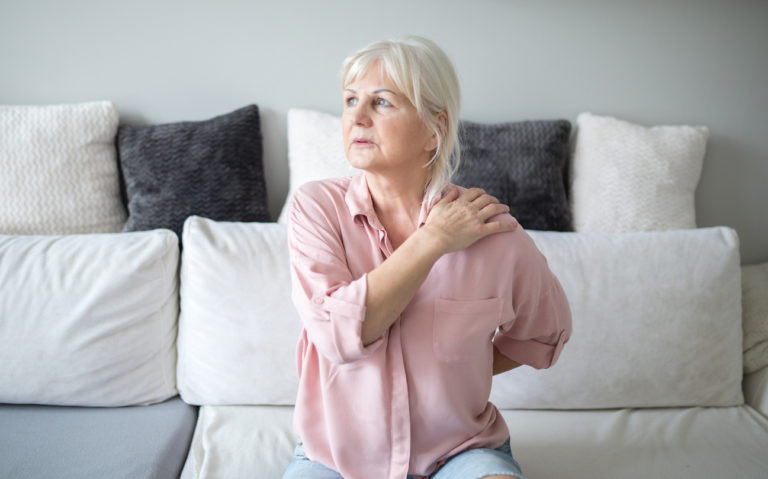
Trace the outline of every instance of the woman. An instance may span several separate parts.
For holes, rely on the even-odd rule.
[[[374,43],[345,60],[341,74],[344,99],[343,136],[347,159],[363,172],[354,177],[307,183],[295,194],[290,213],[289,240],[293,280],[293,300],[304,323],[297,354],[300,383],[293,423],[302,441],[283,478],[403,479],[407,477],[460,478],[465,479],[523,477],[509,450],[508,429],[497,409],[488,401],[492,376],[524,363],[540,369],[553,364],[570,335],[571,321],[566,296],[535,245],[502,204],[479,189],[463,190],[448,183],[458,155],[459,82],[448,58],[432,41],[412,36],[400,41]]]

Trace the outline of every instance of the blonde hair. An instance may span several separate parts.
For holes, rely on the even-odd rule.
[[[356,79],[365,74],[372,65],[378,64],[383,74],[393,81],[399,90],[403,92],[416,109],[424,123],[437,136],[437,146],[430,160],[423,166],[432,168],[427,190],[427,198],[430,199],[440,192],[450,181],[458,166],[460,159],[460,146],[458,137],[460,101],[460,89],[457,75],[449,58],[437,44],[425,38],[416,36],[408,36],[403,38],[372,43],[345,59],[340,74],[343,89]],[[448,125],[443,126],[438,118],[441,112],[445,113]]]

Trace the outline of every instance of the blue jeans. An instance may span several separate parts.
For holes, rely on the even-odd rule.
[[[493,475],[506,475],[524,479],[519,465],[512,455],[508,438],[503,445],[495,449],[485,448],[470,449],[452,457],[437,471],[431,475],[429,479],[479,479]],[[289,466],[284,474],[282,479],[343,479],[339,473],[319,463],[311,461],[306,456],[301,443],[296,448],[294,454],[294,460]],[[409,474],[408,479],[413,479]]]

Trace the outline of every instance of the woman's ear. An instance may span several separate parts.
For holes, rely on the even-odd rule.
[[[448,126],[448,117],[446,112],[442,111],[436,115],[436,125],[441,137],[445,138]],[[433,151],[437,148],[438,144],[438,137],[437,133],[433,133],[428,142],[426,150],[429,151]]]

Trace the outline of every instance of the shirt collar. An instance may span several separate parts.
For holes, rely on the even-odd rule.
[[[372,200],[364,172],[360,172],[352,178],[345,196],[345,201],[352,217],[364,216],[374,228],[382,230],[384,229],[379,220],[373,207]],[[448,191],[449,185],[427,202],[426,196],[422,202],[418,222],[419,227],[423,226],[432,208],[443,196]]]

